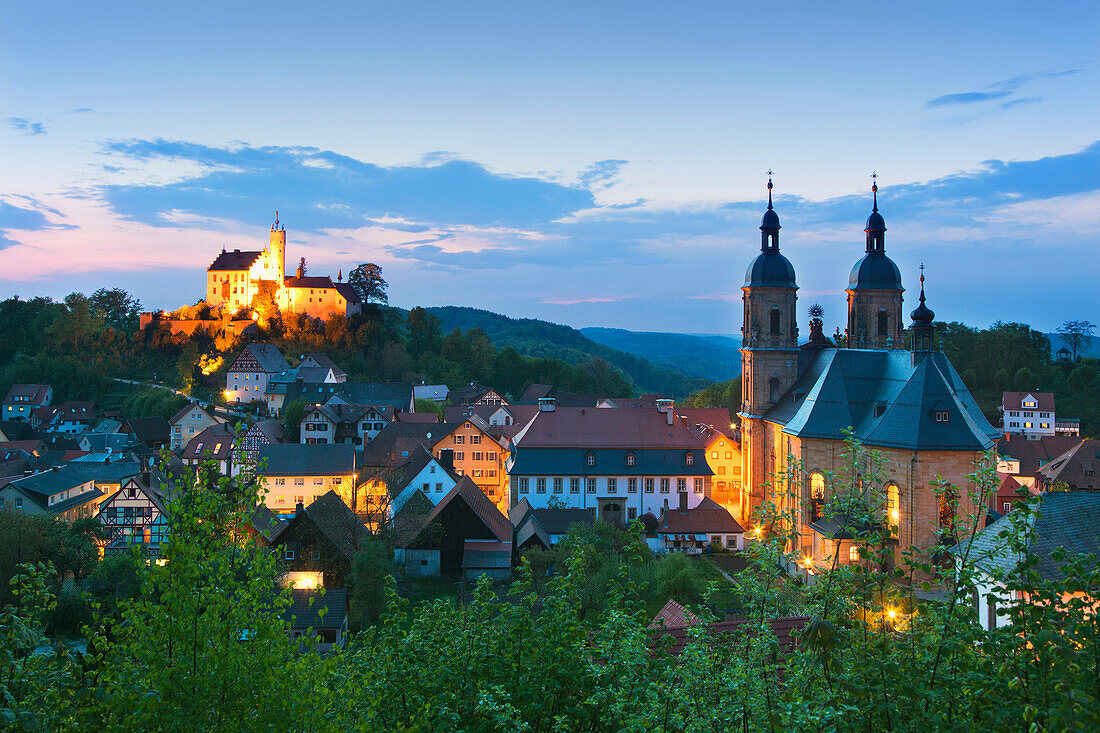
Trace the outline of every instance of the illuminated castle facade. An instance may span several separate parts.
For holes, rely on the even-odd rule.
[[[261,251],[223,250],[208,268],[205,299],[208,306],[233,310],[256,307],[253,299],[271,297],[283,313],[303,313],[316,318],[328,318],[335,314],[350,316],[361,311],[362,303],[357,293],[349,284],[342,282],[342,273],[335,284],[329,276],[307,277],[300,267],[294,275],[287,277],[285,268],[286,248],[286,228],[279,225],[278,212],[270,231],[268,246]]]

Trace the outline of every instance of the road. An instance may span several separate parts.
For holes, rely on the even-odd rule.
[[[197,398],[169,386],[157,384],[149,382],[142,382],[119,378],[110,378],[114,381],[126,384],[170,391],[172,393],[182,397],[193,403],[200,402]],[[233,417],[240,418],[248,418],[252,416],[248,413],[240,410],[232,410],[226,407],[214,405],[213,407],[215,415],[228,419]]]

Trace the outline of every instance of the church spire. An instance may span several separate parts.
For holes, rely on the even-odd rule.
[[[767,185],[768,195],[768,205],[763,217],[760,228],[762,236],[762,251],[774,250],[778,252],[779,246],[779,229],[781,228],[778,215],[774,209],[773,204],[772,195],[773,183],[772,179],[773,171],[769,169],[767,173],[769,177]]]
[[[865,228],[866,238],[866,253],[884,252],[884,241],[886,228],[884,220],[878,209],[877,200],[877,172],[872,174],[873,209],[867,220]]]
[[[918,307],[911,312],[912,323],[912,349],[914,353],[932,351],[935,329],[933,321],[935,316],[934,312],[926,306],[926,298],[924,288],[925,277],[924,272],[926,266],[922,263],[920,267],[921,272],[920,277],[921,289]]]

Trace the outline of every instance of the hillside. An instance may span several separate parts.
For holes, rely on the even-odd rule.
[[[638,332],[612,328],[590,327],[580,329],[581,333],[597,343],[644,358],[659,366],[675,370],[689,376],[714,381],[726,381],[740,375],[739,340],[726,336],[652,332]]]
[[[534,319],[515,319],[487,311],[467,307],[446,306],[427,308],[429,312],[441,319],[443,330],[448,332],[456,328],[465,331],[474,328],[481,328],[498,348],[510,346],[527,356],[557,359],[576,365],[594,357],[601,358],[624,371],[633,381],[639,391],[664,393],[676,397],[683,397],[706,386],[713,380],[704,376],[685,374],[677,370],[654,364],[644,358],[597,342],[571,327]]]

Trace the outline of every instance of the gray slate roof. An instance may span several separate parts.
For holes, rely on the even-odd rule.
[[[765,415],[765,419],[785,426],[784,432],[801,437],[838,439],[845,428],[853,427],[857,438],[868,445],[915,450],[984,450],[993,446],[1000,433],[986,419],[946,356],[938,352],[926,354],[913,365],[910,352],[902,350],[825,349],[816,352],[792,389]],[[934,412],[947,411],[948,422],[936,422]]]
[[[308,444],[285,443],[261,445],[258,452],[257,460],[258,464],[266,463],[257,467],[257,474],[268,476],[278,476],[347,475],[355,472],[355,448],[349,444]]]
[[[1062,547],[1070,554],[1091,554],[1100,556],[1100,493],[1071,491],[1067,492],[1048,492],[1041,496],[1037,512],[1027,518],[1027,525],[1033,532],[1027,551],[1039,557],[1036,569],[1042,580],[1057,580],[1063,575],[1051,556],[1056,548]],[[1011,531],[1016,510],[990,524],[975,535],[969,557],[984,569],[1010,571],[1018,561],[1018,557],[1007,548],[1006,538],[1000,536],[1003,532]],[[967,546],[965,541],[951,549],[954,554],[961,557]]]

